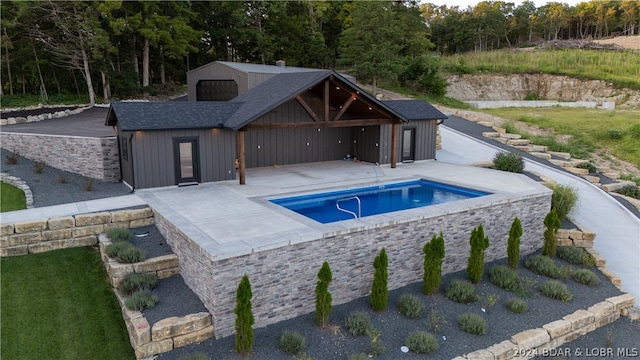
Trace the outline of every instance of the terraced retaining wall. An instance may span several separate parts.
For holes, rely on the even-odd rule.
[[[526,230],[521,240],[521,254],[528,254],[543,246],[543,221],[549,209],[551,192],[533,196],[506,200],[465,211],[444,213],[437,216],[356,228],[338,233],[326,233],[323,238],[231,258],[216,258],[204,250],[159,213],[155,213],[155,224],[180,259],[180,272],[185,281],[211,313],[216,338],[234,334],[234,312],[236,291],[243,274],[248,275],[252,285],[255,328],[262,327],[314,311],[314,294],[318,271],[325,260],[331,265],[334,279],[330,286],[335,306],[368,295],[373,277],[373,260],[381,248],[385,246],[389,261],[388,289],[395,289],[421,280],[423,273],[423,245],[435,234],[442,231],[446,244],[446,254],[442,272],[449,273],[464,269],[469,255],[469,239],[472,229],[482,222],[491,244],[486,253],[486,262],[506,257],[508,231],[515,216],[519,217]]]
[[[3,148],[26,157],[32,160],[45,162],[48,166],[82,175],[87,177],[105,181],[120,181],[120,169],[117,137],[98,138],[71,136],[43,135],[1,132],[0,139]]]
[[[133,228],[154,224],[153,213],[149,207],[137,209],[118,210],[59,217],[12,223],[2,223],[0,237],[0,256],[12,256],[43,252],[72,247],[97,245],[99,235],[112,227]]]

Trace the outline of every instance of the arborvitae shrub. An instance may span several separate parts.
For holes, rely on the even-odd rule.
[[[475,287],[470,283],[458,280],[454,280],[449,284],[445,290],[445,293],[448,299],[465,304],[474,302],[478,300],[478,296],[475,291]]]
[[[388,261],[385,249],[383,247],[379,254],[375,259],[373,264],[375,270],[371,293],[371,305],[375,311],[383,311],[387,308],[388,302],[388,269],[387,271]]]
[[[425,331],[414,331],[407,336],[405,340],[405,345],[412,351],[419,354],[428,354],[436,351],[439,347],[438,343],[433,335]]]
[[[579,283],[582,284],[590,286],[594,286],[598,285],[600,281],[598,277],[591,271],[586,269],[581,269],[576,271],[573,275],[574,280]]]
[[[306,339],[300,334],[298,332],[285,330],[283,331],[279,340],[280,349],[285,352],[289,354],[298,354],[303,350],[306,345]]]
[[[519,264],[520,258],[520,239],[523,233],[521,223],[518,217],[516,217],[513,222],[510,229],[509,234],[507,251],[508,259],[508,264],[513,268],[517,268]]]
[[[573,210],[575,206],[578,202],[578,194],[576,190],[572,187],[568,185],[558,184],[553,184],[549,186],[552,190],[551,209],[555,211],[558,218],[561,221],[567,217]]]
[[[506,266],[499,265],[491,268],[489,272],[490,277],[490,281],[494,284],[506,290],[510,291],[514,291],[518,289],[519,285],[519,278],[516,272],[512,269]]]
[[[542,294],[550,298],[560,300],[564,302],[567,302],[571,300],[573,296],[569,291],[566,285],[560,282],[553,280],[541,284],[540,289]]]
[[[423,286],[422,290],[424,294],[433,294],[437,292],[440,286],[442,273],[442,264],[445,254],[445,243],[441,232],[437,238],[434,234],[432,239],[424,245],[423,249],[424,257],[424,265]]]
[[[332,274],[328,262],[325,261],[322,266],[318,274],[318,279],[315,291],[316,319],[316,323],[321,326],[324,327],[328,326],[330,313],[332,308],[332,296],[328,289],[329,285],[332,280]]]
[[[106,231],[107,238],[108,237],[112,242],[125,241],[129,242],[133,239],[132,238],[131,234],[128,229],[120,228],[111,228]]]
[[[235,325],[235,351],[242,354],[250,353],[252,351],[254,336],[254,331],[252,327],[255,321],[252,309],[252,305],[251,301],[252,295],[251,285],[248,276],[245,274],[238,286],[236,294],[236,305],[234,312],[236,316]]]
[[[371,321],[369,316],[364,312],[360,311],[350,312],[345,321],[345,327],[351,335],[356,336],[366,335],[371,327]]]
[[[140,290],[152,290],[157,285],[158,279],[155,274],[143,273],[128,273],[123,279],[118,286],[118,290],[124,295],[126,296],[130,295],[134,292]]]
[[[524,169],[524,161],[521,155],[510,152],[505,152],[501,151],[496,153],[493,158],[494,168],[503,171],[518,173],[522,173]]]
[[[486,334],[487,324],[486,320],[479,315],[471,313],[467,313],[459,316],[457,320],[462,330],[469,333],[478,335],[482,335]]]
[[[135,292],[125,299],[125,304],[127,308],[131,310],[140,311],[144,309],[148,309],[152,308],[156,305],[158,301],[158,297],[154,294],[147,290],[140,290]]]
[[[552,209],[546,216],[544,220],[544,224],[546,228],[544,235],[544,242],[542,252],[542,254],[546,256],[553,257],[556,255],[557,241],[557,232],[561,225],[561,223],[554,209]]]
[[[527,305],[525,301],[521,299],[516,298],[512,298],[506,302],[506,306],[511,312],[516,313],[522,313],[526,312],[527,308]]]
[[[557,253],[558,257],[572,264],[581,265],[587,267],[591,267],[596,264],[596,260],[594,256],[588,252],[583,248],[576,247],[572,246],[562,246],[557,248]]]
[[[409,294],[404,294],[400,296],[398,305],[400,312],[404,315],[409,318],[416,318],[422,315],[425,309],[424,303],[417,297],[413,295]]]
[[[469,280],[473,283],[479,283],[482,277],[484,268],[484,255],[485,251],[489,246],[489,239],[485,236],[482,224],[472,230],[470,241],[470,256],[468,260],[467,273]]]

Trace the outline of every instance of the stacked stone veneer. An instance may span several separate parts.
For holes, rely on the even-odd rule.
[[[116,137],[101,138],[30,134],[1,132],[0,139],[3,148],[21,155],[35,161],[43,161],[48,165],[63,170],[80,174],[87,177],[105,181],[119,181],[120,175],[118,144]]]
[[[0,256],[12,256],[43,252],[72,247],[97,245],[99,235],[112,227],[134,228],[153,224],[153,213],[149,207],[139,209],[117,210],[51,218],[12,223],[1,223]]]
[[[615,321],[622,315],[627,315],[635,302],[635,298],[630,293],[609,298],[592,306],[585,310],[578,310],[557,320],[544,325],[540,328],[530,329],[514,335],[509,339],[485,349],[478,350],[461,357],[457,357],[453,360],[476,359],[528,359],[537,356],[549,356],[550,350],[572,341],[600,327]],[[578,358],[581,354],[575,354]]]
[[[433,235],[442,231],[446,244],[446,255],[443,266],[443,273],[454,272],[465,268],[469,253],[469,238],[472,229],[482,223],[491,243],[486,253],[486,262],[506,257],[508,231],[515,216],[519,217],[526,231],[521,240],[521,254],[528,254],[541,247],[544,229],[543,222],[550,205],[550,193],[509,200],[465,211],[445,213],[433,217],[402,221],[375,226],[355,228],[338,233],[326,233],[323,238],[230,258],[216,258],[195,243],[159,213],[155,214],[155,224],[180,259],[180,271],[185,281],[212,314],[216,339],[234,333],[234,311],[236,290],[242,276],[246,273],[252,284],[255,327],[261,327],[314,311],[314,292],[318,272],[323,261],[327,260],[332,269],[333,279],[330,287],[334,304],[341,304],[369,294],[373,276],[373,260],[381,248],[385,246],[389,261],[389,289],[395,289],[422,279],[423,269],[422,247]]]

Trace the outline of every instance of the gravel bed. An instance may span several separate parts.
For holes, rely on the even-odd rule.
[[[156,306],[151,309],[145,309],[141,312],[151,326],[162,319],[172,317],[179,317],[191,314],[208,311],[199,299],[185,283],[181,275],[175,275],[168,278],[159,280],[156,288],[152,290],[152,293],[158,296],[159,300]]]
[[[596,287],[590,287],[577,283],[570,278],[563,281],[574,297],[566,303],[541,296],[532,286],[532,295],[525,298],[529,310],[523,314],[513,314],[504,306],[507,300],[517,296],[490,283],[487,272],[493,265],[506,265],[506,260],[502,259],[485,265],[485,276],[476,289],[483,301],[467,305],[454,302],[446,298],[443,289],[454,279],[466,280],[466,270],[443,276],[441,290],[437,295],[425,296],[421,294],[421,283],[415,283],[390,292],[388,310],[377,314],[371,310],[367,296],[342,305],[334,306],[329,321],[336,326],[331,329],[321,329],[315,325],[313,308],[309,314],[255,330],[253,359],[281,359],[290,357],[278,348],[278,339],[283,330],[296,331],[305,337],[307,344],[305,352],[315,359],[347,359],[351,354],[366,353],[370,350],[369,339],[365,337],[353,337],[344,328],[345,317],[353,311],[364,311],[370,316],[374,327],[382,331],[381,339],[386,346],[386,351],[376,358],[385,359],[424,359],[424,355],[400,352],[408,333],[417,330],[432,331],[430,318],[433,310],[446,322],[442,330],[435,333],[440,348],[428,358],[448,359],[490,346],[500,342],[523,330],[540,327],[545,324],[559,319],[579,309],[584,309],[609,297],[623,294],[594,268],[595,272],[601,281]],[[212,359],[236,359],[240,358],[234,351],[234,335],[217,340],[213,339],[158,355],[157,359],[181,359],[196,353],[204,353]],[[397,307],[398,298],[405,293],[413,294],[421,298],[427,308],[425,312],[419,319],[408,319],[401,314]],[[457,324],[456,318],[463,313],[475,313],[486,319],[489,325],[487,335],[474,335],[463,332]],[[551,279],[533,273],[521,266],[517,272],[527,278],[529,283],[538,285]],[[619,340],[631,344],[636,341],[638,333],[620,331]],[[492,307],[486,306],[488,295],[497,295],[497,303]],[[562,260],[556,259],[558,265],[575,267]],[[488,312],[481,311],[484,306]]]
[[[130,194],[131,190],[127,186],[120,182],[109,182],[94,180],[93,181],[81,175],[65,171],[60,170],[56,168],[47,166],[40,174],[35,173],[34,168],[34,162],[27,158],[21,156],[16,164],[11,165],[6,162],[7,156],[13,156],[12,152],[2,148],[1,151],[1,168],[3,173],[23,179],[31,189],[33,195],[34,207],[42,207],[105,198]],[[92,187],[91,191],[87,191],[87,185],[92,181]],[[65,183],[60,181],[63,176],[66,181]]]
[[[136,246],[144,251],[146,259],[172,254],[173,252],[169,245],[166,242],[165,238],[159,231],[155,225],[149,225],[151,226],[140,227],[128,230],[132,235],[132,243]]]

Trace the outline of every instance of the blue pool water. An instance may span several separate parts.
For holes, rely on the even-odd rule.
[[[444,203],[488,195],[489,193],[423,180],[413,181],[317,194],[275,199],[269,201],[322,223],[329,223],[343,220],[354,219],[358,213],[358,201],[355,197],[360,200],[360,213],[362,217]],[[337,208],[337,204],[346,211],[342,211]]]

